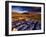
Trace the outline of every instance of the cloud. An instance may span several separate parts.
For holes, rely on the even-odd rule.
[[[23,13],[27,13],[29,11],[23,10],[24,11],[18,10],[12,10],[12,12]]]

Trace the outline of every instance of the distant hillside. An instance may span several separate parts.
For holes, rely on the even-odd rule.
[[[19,20],[26,19],[24,20],[28,19],[32,20],[31,19],[41,20],[41,14],[35,13],[24,13],[26,14],[22,13],[24,14],[12,12],[12,19],[15,20]]]

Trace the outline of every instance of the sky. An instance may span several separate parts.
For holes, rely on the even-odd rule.
[[[41,7],[34,7],[22,6],[12,6],[12,12],[23,13],[34,12],[41,12]]]

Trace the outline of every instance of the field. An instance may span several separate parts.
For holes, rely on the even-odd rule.
[[[30,20],[34,19],[37,20],[41,20],[41,14],[31,13],[26,13],[24,14],[12,12],[12,19],[16,21],[17,20],[23,20],[21,19],[25,20],[27,19]]]
[[[40,25],[41,26],[41,15],[40,12],[39,13],[33,12],[32,13],[16,13],[16,12],[12,12],[12,31],[14,29],[16,31],[17,30],[17,31],[23,31],[23,30],[38,30],[41,29]],[[40,26],[36,28],[34,28],[34,25],[36,24],[35,22],[38,22],[37,26]],[[30,24],[28,24],[30,20]],[[32,24],[32,23],[34,23]],[[34,22],[33,21],[34,21]],[[16,24],[17,23],[17,24]]]

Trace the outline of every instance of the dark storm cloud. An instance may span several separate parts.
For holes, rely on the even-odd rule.
[[[23,12],[41,12],[41,7],[34,7],[22,6],[12,6],[12,10],[14,11]]]

